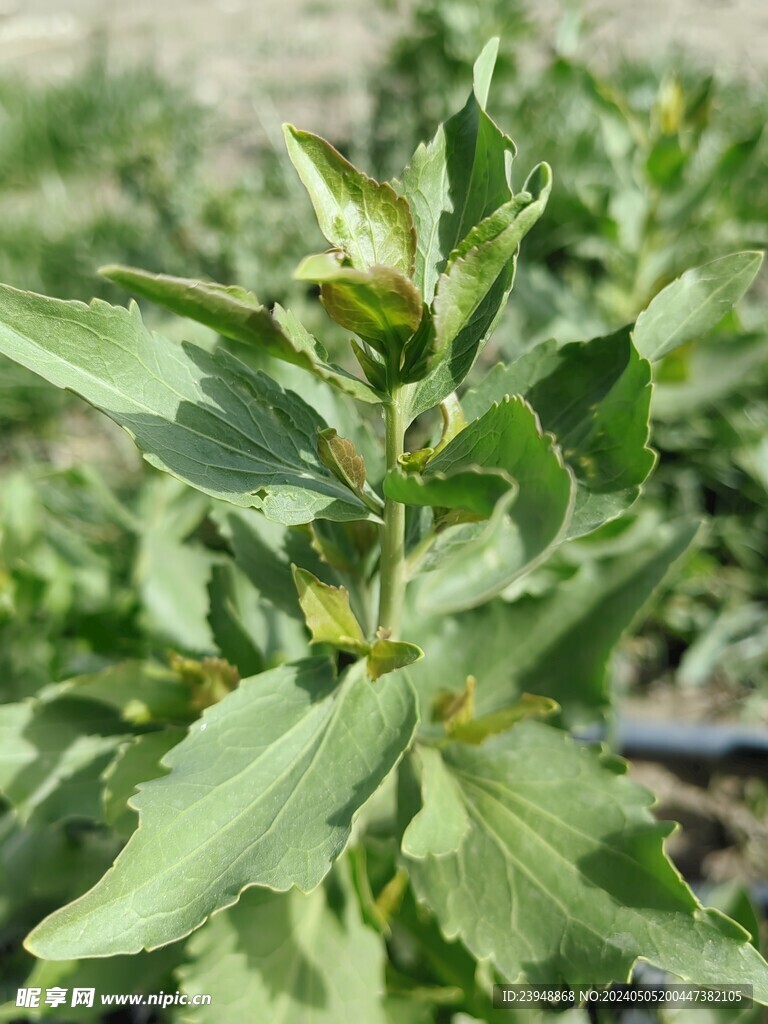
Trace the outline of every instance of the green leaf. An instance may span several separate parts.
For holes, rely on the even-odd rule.
[[[364,490],[366,482],[366,469],[363,457],[357,452],[352,441],[339,436],[334,428],[328,428],[318,434],[318,452],[321,462],[334,473],[334,475],[356,493],[361,494]]]
[[[381,939],[363,923],[346,871],[334,870],[324,886],[307,895],[294,891],[285,894],[256,889],[245,892],[237,905],[215,916],[189,941],[189,963],[179,971],[183,992],[211,994],[211,1006],[186,1007],[185,1018],[193,1024],[238,1024],[253,1017],[255,1006],[261,1019],[289,1024],[385,1024],[381,1003],[384,992],[384,948]]]
[[[492,74],[498,50],[498,38],[488,43],[475,64],[473,90],[464,108],[439,127],[433,140],[427,145],[421,144],[403,174],[401,188],[411,207],[416,228],[417,244],[414,281],[427,303],[431,302],[437,281],[449,255],[472,228],[512,197],[507,173],[516,149],[512,140],[501,132],[485,111]]]
[[[189,539],[199,528],[209,511],[211,503],[209,498],[170,476],[159,474],[152,476],[141,489],[136,509],[138,544],[133,577],[141,596],[140,626],[160,642],[201,654],[213,652],[214,642],[207,619],[208,607],[206,588],[213,563],[220,557]]]
[[[429,460],[435,453],[434,447],[427,447],[411,452],[405,452],[398,456],[398,464],[406,474],[421,474]]]
[[[412,818],[403,835],[402,842],[402,851],[409,858],[421,859],[430,856],[441,856],[456,852],[460,847],[472,823],[462,798],[461,790],[438,750],[430,747],[421,746],[410,756],[420,769],[421,779],[422,809]]]
[[[488,524],[479,528],[455,527],[443,532],[435,547],[448,550],[436,569],[420,578],[417,584],[417,606],[424,614],[445,612],[474,607],[498,593],[541,561],[565,535],[571,515],[575,489],[574,480],[549,436],[542,433],[536,415],[522,398],[504,399],[460,432],[426,467],[424,478],[429,479],[435,473],[449,473],[473,465],[504,470],[519,485],[519,492],[510,491],[500,500]],[[457,529],[463,531],[457,544],[452,539]]]
[[[501,317],[513,284],[519,242],[544,212],[551,188],[551,172],[547,164],[540,164],[531,174],[524,187],[534,192],[523,191],[474,227],[451,255],[446,269],[439,279],[435,301],[436,354],[432,358],[430,372],[414,386],[410,398],[412,418],[441,402],[457,388],[466,377],[479,353]]]
[[[71,389],[105,412],[131,434],[149,462],[206,493],[238,505],[261,508],[268,517],[286,523],[304,523],[317,516],[336,519],[368,518],[367,508],[318,461],[315,445],[316,434],[327,426],[297,394],[286,391],[264,374],[254,372],[225,351],[212,355],[188,343],[180,347],[146,330],[136,306],[128,310],[95,300],[91,305],[50,299],[0,285],[0,350],[60,387]]]
[[[673,190],[679,185],[690,156],[682,147],[678,136],[668,136],[659,137],[648,154],[645,164],[645,169],[651,181],[662,189]]]
[[[440,411],[442,423],[442,431],[440,439],[434,450],[435,454],[441,452],[467,425],[467,420],[458,397],[454,391],[440,403]]]
[[[58,987],[65,990],[67,1001],[71,1000],[71,990],[75,988],[94,989],[101,1008],[101,993],[119,993],[130,999],[134,994],[143,997],[153,994],[175,992],[178,988],[173,973],[184,958],[184,947],[180,944],[149,954],[143,953],[133,956],[104,958],[87,961],[33,961],[32,969],[22,983],[25,988],[40,988],[44,994],[47,989]],[[5,1015],[6,1006],[0,1006],[0,1021],[41,1020],[58,1024],[62,1017],[62,1008],[42,1003],[40,1007],[32,1011],[33,1017],[14,1006],[11,1012]],[[99,1015],[99,1010],[82,1005],[72,1008],[65,1004],[67,1024],[91,1024]]]
[[[136,794],[138,784],[158,777],[166,773],[160,761],[166,753],[184,738],[184,730],[172,727],[135,737],[118,755],[105,771],[103,798],[105,821],[127,839],[135,831],[139,821],[137,813],[130,804],[130,798]]]
[[[706,342],[677,350],[675,361],[681,370],[679,379],[670,379],[660,374],[654,383],[651,413],[655,420],[674,421],[689,417],[707,407],[713,407],[718,400],[735,393],[760,381],[768,360],[768,337],[764,334],[743,334],[722,336],[719,332]]]
[[[486,46],[474,66],[474,86],[465,108],[441,126],[429,146],[420,145],[403,175],[401,189],[411,205],[418,238],[414,281],[428,303],[432,300],[437,282],[450,255],[472,228],[495,212],[513,197],[509,182],[510,165],[515,153],[514,142],[498,129],[485,110],[491,79],[498,49],[498,39],[493,39]],[[467,323],[450,345],[443,358],[413,390],[411,415],[415,417],[438,404],[453,391],[468,373],[479,351],[501,316],[514,279],[515,258],[509,261]]]
[[[190,718],[189,693],[176,672],[159,662],[128,660],[93,673],[84,674],[56,684],[50,684],[37,693],[38,698],[45,702],[66,698],[67,702],[77,700],[102,703],[115,710],[128,722],[140,724],[178,719],[182,720]]]
[[[547,697],[523,693],[518,699],[508,706],[492,713],[465,721],[457,721],[450,723],[448,730],[450,737],[459,742],[474,744],[482,744],[488,737],[505,732],[518,723],[531,717],[546,717],[554,714],[561,709],[555,700]]]
[[[387,376],[385,364],[378,357],[371,354],[353,338],[350,338],[350,345],[366,377],[375,388],[384,393],[387,387]]]
[[[422,318],[422,300],[410,280],[392,267],[376,265],[365,271],[341,264],[334,253],[325,253],[305,258],[293,275],[298,279],[321,284],[321,300],[327,312],[340,326],[355,333],[385,357],[396,355],[395,365],[399,366],[400,356],[405,345],[418,328]]]
[[[39,920],[41,912],[77,897],[96,882],[118,853],[122,844],[111,831],[102,827],[94,827],[93,822],[61,820],[45,824],[35,819],[22,826],[12,812],[4,814],[0,823],[0,853],[3,869],[3,898],[0,904],[0,925],[15,947],[22,931]],[[11,958],[7,958],[3,968],[4,980],[8,979]]]
[[[160,526],[145,531],[141,537],[135,568],[135,581],[140,591],[142,604],[141,623],[147,633],[191,652],[210,653],[215,645],[208,621],[209,608],[206,588],[216,557],[200,546],[174,539]]]
[[[436,472],[424,477],[414,473],[405,473],[395,470],[389,472],[384,483],[384,493],[388,498],[405,504],[465,510],[483,518],[488,518],[500,499],[510,491],[517,493],[517,484],[502,470],[493,468],[485,469],[471,467],[448,473]]]
[[[417,991],[414,996],[406,995],[395,995],[387,997],[384,1004],[386,1024],[433,1024],[435,1017],[435,1008],[433,1002],[426,998],[422,998],[422,991]],[[455,1024],[471,1024],[470,1019],[460,1015],[453,1018]]]
[[[424,306],[422,318],[417,330],[407,342],[404,348],[397,377],[400,383],[413,383],[422,380],[427,374],[434,358],[436,341],[435,329],[433,319],[428,307]]]
[[[353,654],[366,655],[370,647],[356,618],[350,608],[348,591],[343,587],[327,586],[311,573],[294,565],[292,569],[294,582],[299,596],[299,602],[311,635],[311,643],[326,643]]]
[[[386,397],[383,392],[370,387],[366,383],[335,364],[327,361],[328,357],[325,349],[306,329],[292,312],[276,304],[272,314],[275,321],[294,346],[312,356],[314,375],[339,390],[361,401],[368,403],[381,403]]]
[[[408,671],[426,708],[433,697],[447,688],[459,690],[469,675],[477,677],[476,710],[479,716],[491,714],[510,704],[524,692],[543,693],[559,702],[568,725],[591,722],[608,708],[610,693],[606,670],[613,647],[670,568],[692,542],[698,526],[689,522],[662,523],[650,522],[645,535],[628,539],[628,548],[608,558],[596,558],[587,551],[587,561],[579,572],[540,597],[522,596],[513,605],[500,600],[458,617],[412,622],[412,627],[425,651],[425,660]]]
[[[452,776],[471,824],[456,851],[420,849],[421,857],[406,859],[416,894],[433,909],[447,938],[459,936],[479,960],[490,957],[504,979],[536,983],[599,984],[627,980],[638,957],[696,984],[716,983],[753,984],[756,999],[768,1002],[768,967],[749,943],[747,932],[715,910],[703,910],[661,848],[673,825],[655,821],[650,811],[651,795],[625,778],[625,763],[578,744],[558,730],[535,723],[525,723],[479,747],[451,743],[442,750],[446,771]]]
[[[638,318],[634,331],[634,342],[640,354],[653,361],[660,359],[684,343],[700,337],[716,326],[745,293],[754,279],[762,263],[763,253],[758,251],[745,251],[726,256],[704,265],[687,271],[660,292]]]
[[[649,409],[651,398],[651,370],[649,362],[639,356],[632,343],[628,327],[615,334],[558,348],[555,341],[542,343],[510,365],[497,364],[476,388],[468,391],[461,402],[467,416],[474,418],[508,394],[522,394],[534,409],[544,430],[554,434],[564,458],[576,474],[578,489],[568,536],[575,537],[590,532],[629,507],[639,495],[640,487],[655,465],[655,455],[647,445],[649,434]]]
[[[238,570],[243,573],[262,599],[286,615],[303,622],[303,614],[299,605],[291,568],[294,563],[306,568],[325,583],[337,585],[340,578],[320,558],[312,545],[311,534],[305,529],[285,526],[271,521],[259,514],[244,510],[236,510],[222,504],[214,512],[214,519],[231,547]]]
[[[262,671],[266,667],[263,653],[256,642],[252,625],[248,621],[253,611],[259,614],[258,595],[248,584],[243,575],[232,564],[214,565],[208,586],[209,606],[209,621],[216,644],[222,656],[232,665],[236,667],[241,679]]]
[[[102,705],[62,698],[40,705],[29,703],[7,704],[0,706],[0,791],[15,809],[21,821],[26,823],[34,815],[36,821],[45,822],[68,817],[101,819],[101,774],[125,738],[125,726],[116,714]]]
[[[329,361],[327,353],[317,340],[306,331],[294,315],[276,305],[274,315],[261,305],[253,294],[238,286],[226,286],[210,282],[179,278],[119,265],[101,267],[99,273],[133,293],[157,303],[180,315],[202,323],[228,338],[253,346],[273,357],[300,366],[353,397],[369,403],[378,403],[382,398],[363,382]]]
[[[733,879],[715,885],[714,889],[708,888],[706,899],[708,906],[714,907],[739,924],[751,935],[752,944],[759,952],[760,948],[760,920],[758,908],[753,904],[749,889],[744,885]]]
[[[480,350],[495,329],[503,313],[515,277],[516,263],[514,258],[499,276],[467,325],[456,338],[450,348],[428,373],[409,389],[409,416],[414,418],[440,404],[457,389],[470,371]]]
[[[312,534],[304,527],[284,527],[251,510],[238,510],[219,502],[212,511],[212,519],[232,553],[233,562],[228,565],[234,586],[238,614],[250,643],[257,645],[264,660],[264,668],[306,657],[306,629],[292,575],[291,564],[300,564],[327,583],[338,584],[339,578],[320,558],[312,545]],[[232,664],[238,664],[237,659],[230,658]]]
[[[524,190],[473,227],[451,254],[445,270],[438,280],[434,304],[435,315],[436,347],[439,356],[446,352],[450,359],[451,345],[473,320],[476,312],[496,281],[516,255],[520,242],[544,212],[552,184],[551,170],[547,164],[540,164],[530,175],[524,186]]]
[[[367,668],[370,678],[375,681],[384,675],[413,664],[423,658],[423,651],[417,645],[402,641],[393,641],[384,636],[380,636],[371,644],[367,659]]]
[[[232,905],[246,886],[259,885],[282,891],[294,886],[307,892],[319,884],[347,843],[353,817],[392,769],[408,745],[417,723],[415,695],[403,673],[374,688],[362,671],[351,670],[339,685],[327,660],[313,659],[255,676],[206,711],[184,740],[164,758],[170,774],[142,785],[132,802],[140,814],[140,826],[111,869],[91,892],[44,920],[27,938],[28,949],[47,959],[127,953],[166,944],[190,933],[214,911]]]
[[[434,984],[441,985],[441,990],[419,983],[423,974],[402,986],[402,996],[392,1008],[393,1013],[390,1024],[435,1024],[436,1009],[440,1013],[438,999],[432,998],[453,990],[454,994],[449,1002],[461,1004],[465,1012],[451,1016],[451,1024],[473,1024],[476,1020],[489,1024],[522,1023],[541,1024],[539,1018],[528,1011],[521,1015],[505,1010],[497,1011],[492,1008],[490,964],[480,965],[461,942],[447,942],[441,933],[433,915],[417,904],[409,887],[399,909],[397,919],[398,931],[402,930],[403,938],[412,946],[420,964],[424,964]],[[413,1017],[408,1011],[408,997],[412,1003],[428,1008],[428,1017]],[[410,757],[404,766],[403,776],[409,764]]]
[[[341,573],[352,577],[364,585],[366,581],[367,566],[379,541],[379,531],[373,523],[361,521],[351,524],[342,524],[318,520],[312,524],[312,545],[326,564]]]
[[[416,243],[414,227],[408,203],[388,184],[378,182],[359,171],[321,137],[285,124],[284,135],[289,156],[311,199],[321,231],[330,243],[344,252],[356,269],[365,271],[376,265],[393,267],[409,278],[413,272]]]

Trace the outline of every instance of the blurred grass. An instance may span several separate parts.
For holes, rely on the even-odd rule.
[[[234,180],[222,180],[214,161],[219,137],[226,133],[213,112],[191,98],[187,91],[145,66],[113,73],[99,53],[73,78],[44,85],[17,80],[0,80],[0,281],[58,297],[88,301],[94,296],[125,303],[127,295],[98,275],[97,268],[107,262],[121,262],[179,275],[256,284],[261,300],[270,303],[285,297],[286,282],[317,230],[293,201],[297,187],[285,176],[282,160],[268,150]],[[0,436],[28,428],[39,433],[69,405],[68,397],[16,365],[2,359],[0,379]]]

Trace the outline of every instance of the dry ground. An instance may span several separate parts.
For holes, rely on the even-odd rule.
[[[382,57],[391,38],[403,23],[411,0],[385,3],[379,0],[97,0],[0,0],[0,70],[36,78],[65,75],[78,65],[100,39],[106,42],[111,61],[122,64],[153,60],[163,71],[192,84],[199,97],[218,106],[253,141],[273,132],[281,120],[297,121],[334,136],[366,115],[364,76],[368,64]],[[608,62],[618,49],[635,54],[658,55],[686,44],[705,65],[757,78],[768,70],[768,3],[764,0],[586,0],[582,5],[595,25],[594,49],[597,59]],[[538,0],[530,6],[547,26],[553,26],[568,6],[566,0]]]

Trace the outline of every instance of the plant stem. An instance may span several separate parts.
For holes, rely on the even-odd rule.
[[[405,588],[405,506],[386,497],[381,540],[380,587],[379,626],[389,630],[393,638],[398,638]],[[399,457],[403,451],[405,424],[404,404],[399,395],[399,390],[393,389],[390,404],[385,406],[386,470],[397,469]]]

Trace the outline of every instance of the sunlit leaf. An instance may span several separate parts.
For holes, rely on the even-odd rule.
[[[503,470],[519,485],[500,499],[488,524],[472,527],[453,527],[439,536],[431,555],[437,566],[418,579],[417,605],[425,614],[470,608],[491,598],[541,561],[564,536],[569,524],[575,492],[574,480],[549,436],[542,433],[537,418],[523,399],[513,398],[502,401],[461,431],[426,467],[425,477],[437,472],[448,474],[472,465]]]
[[[348,591],[343,587],[328,586],[307,571],[293,566],[293,578],[299,597],[299,602],[312,638],[311,643],[326,643],[354,654],[366,654],[370,646],[366,640],[361,627],[350,607]]]
[[[373,404],[381,398],[363,382],[329,361],[327,353],[316,339],[305,330],[294,315],[276,306],[273,314],[258,302],[255,296],[243,288],[152,273],[138,269],[116,265],[101,267],[100,273],[129,291],[159,304],[182,316],[201,322],[226,337],[253,346],[271,356],[304,368],[353,397]]]
[[[576,475],[578,486],[573,517],[568,531],[571,538],[587,533],[628,508],[638,496],[640,487],[655,465],[655,455],[649,447],[649,409],[651,398],[651,372],[649,363],[638,356],[627,328],[609,336],[559,347],[554,341],[542,343],[511,364],[498,364],[461,400],[465,413],[472,418],[480,415],[494,402],[509,394],[522,394],[531,405],[545,430],[554,434],[564,458]]]
[[[383,972],[385,953],[381,938],[364,925],[346,871],[335,869],[324,886],[307,895],[294,890],[284,894],[256,888],[244,893],[237,905],[215,916],[191,939],[189,962],[181,969],[182,989],[191,995],[203,992],[211,994],[211,1005],[188,1008],[185,1018],[194,1024],[238,1024],[252,1016],[254,1006],[265,1019],[296,1024],[385,1024],[381,1002],[384,992]]]
[[[357,270],[365,271],[376,265],[393,267],[409,278],[413,271],[416,242],[413,222],[407,201],[398,195],[389,184],[377,182],[355,168],[328,143],[316,135],[285,124],[284,134],[289,156],[311,199],[320,228],[329,242],[344,252]]]
[[[763,254],[757,251],[747,251],[732,254],[686,272],[660,292],[638,319],[634,329],[634,342],[640,354],[651,360],[658,360],[686,342],[700,337],[716,326],[748,289],[762,264]]]
[[[431,361],[432,368],[425,378],[413,386],[410,412],[413,417],[440,403],[458,387],[468,374],[479,352],[501,316],[514,280],[515,261],[520,241],[541,216],[549,198],[552,181],[549,166],[543,163],[533,171],[521,192],[472,228],[467,236],[452,253],[438,282],[435,300],[435,354]]]
[[[515,153],[514,142],[499,129],[486,112],[489,89],[498,50],[498,38],[489,42],[475,63],[473,90],[464,108],[439,127],[433,140],[428,145],[420,144],[402,177],[402,190],[410,204],[416,228],[417,241],[415,281],[427,302],[431,302],[437,281],[448,257],[471,228],[508,201],[511,195],[508,177],[509,165]]]
[[[371,645],[366,661],[369,676],[375,681],[386,674],[411,665],[423,658],[423,651],[415,644],[403,641],[396,641],[383,637],[378,637]]]
[[[162,757],[185,736],[184,730],[177,728],[168,728],[136,736],[118,755],[104,774],[104,786],[103,797],[105,820],[127,839],[138,826],[138,814],[128,802],[136,793],[138,784],[163,775],[167,771],[161,764]]]
[[[424,792],[424,814],[438,815],[447,802],[452,820],[458,820],[460,806],[471,822],[457,845],[458,829],[448,845],[438,829],[432,851],[427,834],[418,848],[419,857],[405,855],[416,894],[430,905],[448,939],[459,936],[478,959],[491,958],[502,976],[512,982],[598,984],[627,979],[638,957],[696,984],[719,983],[725,975],[731,984],[754,984],[756,998],[768,1001],[768,969],[742,929],[715,910],[703,910],[663,852],[662,845],[672,826],[654,819],[649,809],[653,796],[624,777],[625,764],[576,743],[561,731],[527,722],[479,747],[451,743],[440,752],[453,787]],[[442,802],[427,812],[430,796]]]
[[[163,759],[170,774],[142,785],[132,803],[140,813],[140,825],[111,869],[91,892],[46,919],[28,936],[27,945],[36,955],[49,959],[129,953],[174,941],[198,927],[212,912],[234,904],[243,888],[256,884],[278,890],[312,890],[321,882],[347,842],[354,815],[396,764],[409,743],[417,722],[415,696],[403,672],[374,687],[363,672],[350,671],[340,684],[326,659],[313,659],[253,677],[205,712],[186,738]]]
[[[307,522],[316,516],[345,519],[367,518],[365,506],[318,461],[315,444],[316,433],[327,426],[303,400],[223,351],[212,355],[189,343],[179,346],[147,331],[135,306],[128,310],[95,300],[89,307],[79,302],[64,302],[0,286],[0,350],[61,387],[72,389],[113,418],[132,435],[150,463],[169,472],[206,493],[238,505],[259,507],[271,518],[287,523]]]
[[[422,809],[412,818],[405,831],[402,840],[402,851],[407,857],[417,859],[454,853],[459,849],[472,823],[461,794],[461,790],[438,750],[423,745],[411,756],[421,773]]]

